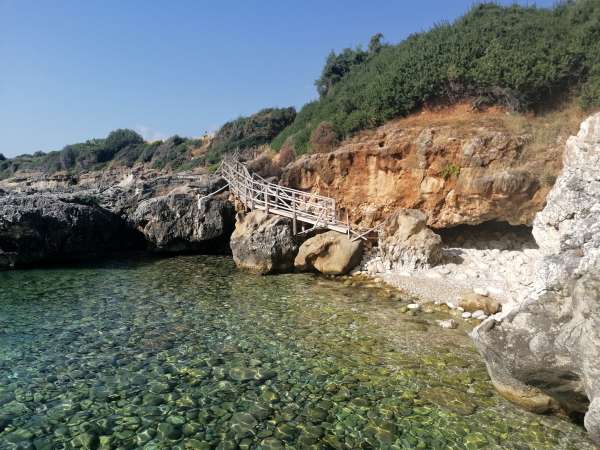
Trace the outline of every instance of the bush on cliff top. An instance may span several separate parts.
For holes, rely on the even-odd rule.
[[[549,97],[576,90],[584,107],[600,106],[600,3],[596,0],[580,0],[561,3],[553,9],[514,6],[504,7],[493,4],[481,4],[452,24],[440,24],[426,32],[412,35],[398,45],[381,45],[379,36],[377,45],[368,51],[346,49],[339,54],[329,55],[323,72],[316,84],[321,98],[304,106],[293,123],[274,139],[272,146],[278,150],[290,137],[297,153],[309,151],[311,133],[323,122],[331,123],[340,139],[362,129],[378,126],[388,120],[405,115],[428,103],[475,98],[477,104],[497,104],[516,110],[534,109]]]
[[[257,147],[261,145],[270,143],[273,139],[277,135],[294,121],[296,114],[296,110],[292,107],[287,108],[270,108],[264,109],[248,117],[241,117],[233,121],[228,122],[222,126],[215,136],[209,147],[208,157],[208,161],[213,163],[219,159],[223,153],[229,152],[239,149]]]
[[[208,153],[203,157],[192,158],[192,150],[203,145],[203,140],[184,138],[176,135],[164,141],[147,142],[135,131],[127,129],[119,129],[112,132],[104,139],[91,139],[86,142],[68,145],[61,150],[47,153],[39,152],[32,155],[23,155],[10,159],[0,159],[0,179],[11,176],[18,171],[39,171],[50,173],[61,171],[79,172],[101,168],[108,164],[124,165],[130,167],[137,163],[144,164],[156,169],[171,169],[175,170],[190,169],[201,164],[213,163],[219,160],[223,153],[235,150],[256,147],[260,145],[270,143],[274,137],[293,122],[296,114],[295,108],[272,108],[264,109],[248,117],[241,117],[224,125],[216,134],[208,149]]]
[[[192,161],[191,152],[192,148],[200,145],[200,141],[176,136],[171,137],[164,142],[160,141],[148,143],[135,131],[127,129],[119,129],[112,132],[104,139],[91,139],[85,142],[65,146],[62,150],[45,153],[37,152],[32,155],[21,155],[12,159],[0,160],[0,179],[8,177],[19,171],[39,171],[49,173],[60,171],[78,172],[102,168],[108,164],[116,164],[130,167],[137,163],[145,163],[154,168],[161,169],[167,168],[174,169],[190,168],[201,161]]]

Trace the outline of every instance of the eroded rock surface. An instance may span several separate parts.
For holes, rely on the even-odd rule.
[[[279,216],[268,214],[258,210],[254,210],[245,215],[239,214],[236,223],[234,232],[231,236],[230,245],[234,261],[238,267],[254,272],[262,274],[285,272],[293,269],[295,257],[298,251],[298,245],[293,233],[291,219]]]
[[[59,197],[46,194],[23,195],[13,194],[0,196],[0,267],[9,267],[34,264],[46,261],[59,261],[87,256],[100,253],[141,247],[144,243],[140,235],[126,225],[124,220],[108,211],[92,203],[88,204],[82,203],[85,199],[74,197]]]
[[[233,230],[234,214],[233,205],[226,200],[218,198],[208,198],[201,201],[201,195],[188,188],[183,188],[163,196],[155,197],[141,202],[134,211],[129,219],[137,229],[141,231],[146,238],[157,251],[166,252],[179,252],[202,251],[218,252],[226,249],[228,237]]]
[[[400,270],[413,270],[427,268],[439,262],[442,257],[442,238],[427,227],[427,215],[417,210],[400,210],[389,217],[385,222],[379,233],[379,250],[385,269]]]
[[[68,259],[115,250],[125,250],[133,248],[147,248],[163,252],[198,252],[217,253],[229,251],[228,240],[233,228],[234,213],[232,204],[223,195],[200,199],[223,186],[224,181],[213,175],[159,175],[151,173],[113,173],[108,170],[106,174],[95,173],[82,175],[82,179],[65,178],[56,176],[5,180],[6,190],[0,191],[0,241],[0,267],[10,267],[59,259]]]
[[[353,241],[343,234],[333,231],[329,231],[315,236],[307,240],[301,245],[294,263],[296,268],[303,271],[310,270],[315,270],[324,274],[333,275],[338,275],[345,274],[360,263],[362,256],[363,245],[361,240]]]
[[[544,255],[539,268],[534,290],[524,303],[513,309],[499,322],[491,317],[472,332],[476,344],[485,359],[491,377],[499,392],[509,399],[539,413],[560,408],[569,412],[585,414],[584,424],[593,439],[600,444],[600,113],[584,121],[578,134],[568,140],[564,157],[564,169],[548,198],[548,204],[536,218],[534,224],[534,235]]]
[[[516,133],[507,127],[501,115],[484,118],[472,113],[461,120],[454,118],[427,120],[416,118],[392,121],[374,130],[362,132],[343,142],[334,152],[305,155],[285,168],[282,175],[283,182],[291,187],[307,190],[336,198],[338,205],[348,210],[352,221],[369,227],[375,225],[399,208],[418,209],[428,214],[428,226],[437,229],[464,224],[478,224],[493,220],[507,222],[514,225],[531,223],[536,213],[542,209],[553,179],[559,172],[562,143],[545,147],[543,152],[528,150],[533,137],[525,133]]]

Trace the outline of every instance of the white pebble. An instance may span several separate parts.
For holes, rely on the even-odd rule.
[[[449,319],[447,320],[438,320],[436,321],[438,325],[442,328],[447,329],[454,329],[458,327],[458,323],[454,320],[453,319]]]
[[[473,315],[469,312],[463,312],[461,316],[463,319],[467,319],[471,317]]]
[[[476,311],[472,313],[472,317],[476,319],[480,319],[481,317],[486,316],[486,315],[485,311],[481,310],[476,310]]]
[[[408,306],[406,307],[411,310],[418,310],[422,307],[418,304],[414,303],[406,305]]]
[[[488,289],[482,288],[474,288],[473,291],[477,294],[486,297],[490,294],[489,293]]]

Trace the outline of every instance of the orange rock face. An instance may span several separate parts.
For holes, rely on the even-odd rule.
[[[463,224],[477,224],[494,220],[516,224],[530,224],[536,212],[542,209],[553,179],[561,169],[560,141],[542,150],[532,145],[533,137],[527,133],[516,133],[508,128],[506,114],[497,111],[488,113],[431,113],[390,122],[376,129],[361,133],[345,141],[334,152],[306,155],[286,167],[281,178],[283,184],[336,198],[340,209],[349,213],[352,222],[372,226],[398,208],[418,208],[429,216],[428,225],[438,229]]]

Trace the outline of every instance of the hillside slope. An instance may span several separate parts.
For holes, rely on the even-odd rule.
[[[563,96],[576,96],[584,109],[600,105],[600,3],[596,0],[580,0],[562,3],[552,9],[514,6],[504,7],[493,4],[478,5],[456,22],[437,25],[429,31],[413,35],[398,45],[382,45],[375,35],[367,51],[346,49],[338,55],[330,54],[321,77],[316,83],[322,97],[302,108],[293,124],[282,132],[273,142],[273,148],[280,149],[285,142],[294,147],[297,153],[311,151],[311,136],[322,123],[329,124],[340,140],[364,128],[372,128],[431,104],[450,103],[469,98],[474,106],[501,105],[512,111],[534,111],[546,105],[548,99]]]

